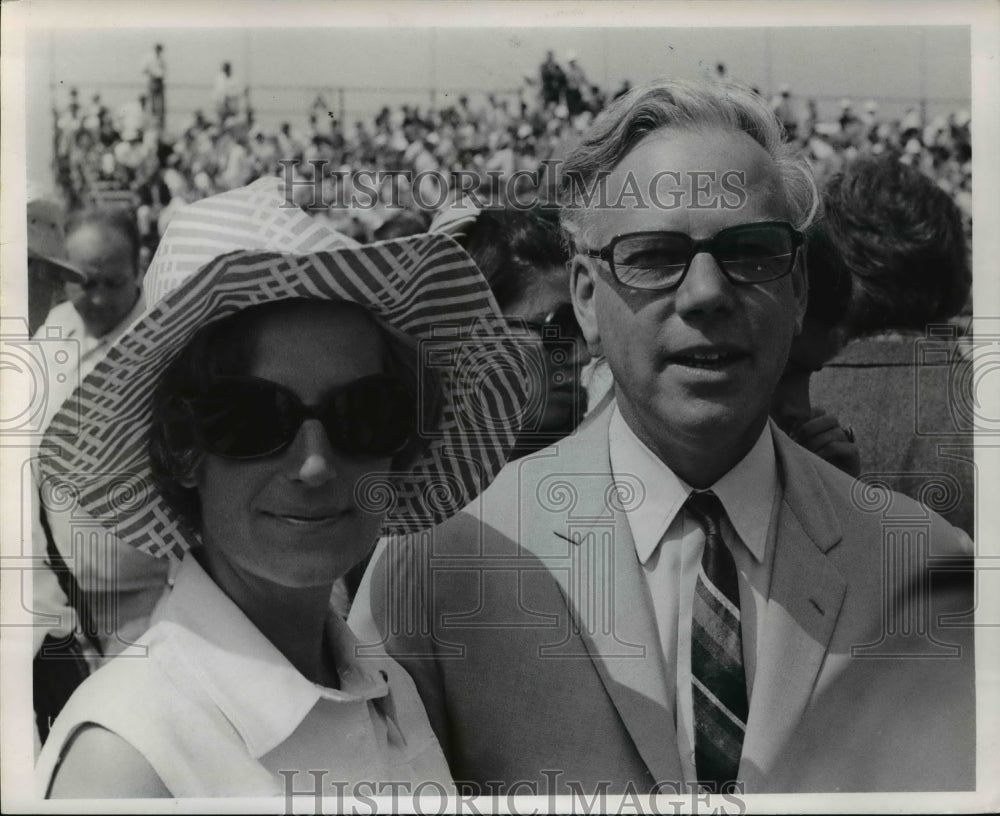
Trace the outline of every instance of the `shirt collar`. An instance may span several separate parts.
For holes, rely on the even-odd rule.
[[[625,508],[640,564],[644,564],[652,555],[692,490],[636,436],[615,405],[609,428],[610,455],[613,474],[635,476],[645,488],[644,501],[631,503]],[[744,458],[710,488],[721,501],[732,526],[741,541],[759,562],[763,562],[772,508],[778,485],[777,467],[770,424],[768,422],[754,445]]]
[[[110,331],[101,337],[97,337],[89,333],[83,320],[71,301],[65,301],[54,308],[53,312],[57,317],[55,322],[63,331],[63,336],[67,338],[77,338],[86,343],[92,348],[110,346],[142,315],[145,309],[144,293],[140,287],[138,298],[128,314]]]
[[[368,671],[355,659],[356,640],[344,621],[331,610],[326,631],[330,646],[336,659],[341,681],[341,690],[320,687],[301,674],[214,582],[190,553],[179,567],[171,594],[161,609],[156,623],[168,630],[174,645],[170,658],[184,661],[206,692],[234,726],[254,758],[259,758],[287,740],[320,699],[349,703],[387,697],[389,690],[385,673]]]

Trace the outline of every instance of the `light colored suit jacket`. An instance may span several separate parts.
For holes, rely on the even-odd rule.
[[[629,790],[674,792],[683,786],[673,711],[667,701],[676,668],[666,665],[623,505],[645,495],[635,478],[610,472],[607,410],[577,434],[538,454],[509,464],[476,503],[421,538],[392,541],[372,567],[369,599],[375,622],[389,650],[412,674],[457,780],[476,782],[485,793],[495,781],[513,793],[562,793]],[[767,610],[758,627],[756,666],[739,778],[747,792],[943,790],[969,789],[975,786],[975,713],[971,613],[970,539],[913,501],[881,494],[831,467],[773,429],[783,496],[776,517],[775,555]]]

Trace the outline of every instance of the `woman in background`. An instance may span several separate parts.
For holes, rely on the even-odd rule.
[[[511,460],[544,448],[575,431],[587,410],[587,392],[582,383],[580,372],[589,359],[570,299],[567,251],[560,234],[556,211],[536,205],[527,211],[513,207],[480,209],[463,200],[438,214],[429,231],[450,234],[465,247],[483,273],[503,314],[525,340],[531,367],[526,414]]]

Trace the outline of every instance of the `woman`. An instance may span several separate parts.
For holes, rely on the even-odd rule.
[[[429,230],[452,235],[466,248],[485,276],[502,311],[526,345],[531,373],[524,423],[511,460],[539,450],[574,432],[587,410],[587,392],[581,381],[581,369],[589,359],[570,299],[566,249],[562,241],[555,212],[536,205],[530,211],[511,207],[481,209],[464,200],[438,214]]]
[[[183,558],[172,589],[139,647],[99,670],[80,687],[56,721],[39,760],[40,785],[50,797],[259,796],[312,788],[317,770],[330,782],[383,781],[449,780],[446,766],[408,676],[381,653],[358,654],[350,630],[328,607],[332,583],[366,555],[379,534],[422,530],[458,510],[495,474],[514,438],[520,361],[504,332],[485,283],[466,254],[445,236],[424,236],[370,247],[300,255],[240,251],[217,258],[165,296],[127,332],[54,420],[48,436],[59,452],[45,464],[50,476],[67,478],[79,493],[81,508],[117,531],[120,538],[154,555]],[[80,417],[79,437],[59,436],[75,415]]]

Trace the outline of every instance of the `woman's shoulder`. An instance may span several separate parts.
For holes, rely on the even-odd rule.
[[[136,744],[134,729],[150,730],[152,721],[164,719],[156,716],[157,710],[170,705],[166,679],[155,668],[147,645],[133,645],[128,655],[113,658],[78,687],[53,723],[38,760],[36,771],[43,794],[59,798],[116,796],[121,797],[131,795],[120,787],[122,778],[131,780],[133,767],[141,789],[148,789],[154,779],[162,786],[161,780]],[[113,785],[115,793],[104,789],[105,785]],[[108,768],[116,768],[114,773],[108,773]]]
[[[138,643],[145,651],[134,649],[114,658],[80,685],[56,720],[39,756],[36,771],[39,788],[47,792],[54,778],[59,783],[52,788],[51,796],[130,796],[132,791],[158,791],[157,781],[170,793],[134,793],[138,795],[206,796],[224,794],[239,789],[239,780],[246,780],[246,790],[273,794],[274,783],[248,751],[243,739],[184,650],[191,645],[191,633],[169,631],[177,626],[163,621],[155,625]],[[109,788],[86,790],[88,773],[109,778],[92,784]],[[67,773],[65,785],[59,781]]]
[[[172,795],[150,763],[137,748],[117,734],[99,725],[86,724],[76,731],[62,752],[62,757],[47,794],[51,799],[78,798],[167,798]],[[114,769],[114,773],[108,773],[108,769]]]

